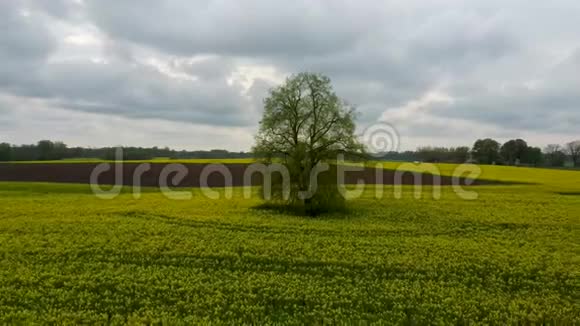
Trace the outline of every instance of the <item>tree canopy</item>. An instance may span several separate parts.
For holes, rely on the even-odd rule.
[[[527,143],[521,139],[512,139],[503,144],[500,150],[501,156],[505,163],[509,165],[513,165],[522,161],[527,153],[528,147]]]
[[[329,78],[320,74],[306,73],[301,73],[287,78],[284,84],[270,90],[269,95],[264,101],[264,111],[257,135],[254,151],[257,155],[271,161],[274,157],[281,159],[290,172],[292,195],[289,201],[296,202],[296,193],[308,190],[311,184],[311,172],[318,163],[327,160],[334,160],[339,153],[350,154],[361,154],[365,151],[355,135],[355,110],[335,94]],[[308,205],[313,202],[307,198],[301,203]]]
[[[478,162],[484,164],[492,164],[496,163],[499,159],[499,154],[500,144],[496,141],[487,137],[486,139],[481,139],[476,141],[473,147],[472,154],[474,159]]]
[[[306,153],[305,162],[311,167],[322,160],[333,158],[339,153],[362,153],[363,147],[355,137],[355,110],[339,98],[334,92],[329,78],[319,74],[301,73],[289,77],[284,84],[271,90],[269,96],[264,101],[264,113],[256,139],[256,145],[254,151],[271,155],[279,155],[291,158],[298,152]]]

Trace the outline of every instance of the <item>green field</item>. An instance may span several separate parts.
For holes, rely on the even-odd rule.
[[[404,187],[403,199],[394,199],[394,187],[384,187],[384,198],[376,199],[370,186],[364,197],[350,201],[348,213],[309,218],[258,208],[260,199],[244,199],[239,188],[232,199],[209,200],[196,189],[192,200],[171,200],[152,188],[137,199],[127,192],[112,200],[101,200],[92,195],[88,186],[51,184],[0,183],[0,323],[149,323],[263,323],[318,324],[338,322],[381,322],[385,324],[472,324],[537,323],[580,324],[580,172],[502,167],[483,167],[482,178],[534,184],[481,186],[469,188],[479,194],[478,200],[460,200],[450,187],[444,187],[442,199],[434,200],[426,187],[422,199],[413,199],[412,188]],[[442,174],[450,174],[454,166],[441,165]]]
[[[482,166],[470,165],[481,169],[481,174],[478,179],[494,181],[522,183],[532,184],[542,186],[546,191],[561,192],[580,192],[580,171],[572,170],[537,168],[506,166],[480,165]],[[395,162],[369,162],[366,166],[375,166],[379,163],[382,168],[394,170],[399,169],[414,171],[422,171],[426,165],[434,165],[439,170],[441,175],[449,176],[453,176],[453,172],[459,167],[459,164],[419,164]],[[470,166],[468,163],[463,166]]]

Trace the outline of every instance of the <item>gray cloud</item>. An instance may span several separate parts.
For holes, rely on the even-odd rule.
[[[186,55],[203,54],[220,54],[253,56],[276,55],[284,56],[288,55],[301,56],[311,54],[331,53],[351,46],[366,29],[352,18],[362,18],[373,11],[358,6],[339,4],[316,4],[308,1],[275,2],[264,0],[253,0],[242,3],[235,1],[175,1],[137,0],[109,2],[86,0],[89,15],[100,28],[113,37],[129,41],[161,48],[168,52]],[[118,13],[128,14],[131,18],[127,16]]]
[[[577,73],[580,69],[580,49],[563,61],[527,83],[487,89],[481,88],[474,88],[465,93],[456,93],[462,99],[446,107],[435,111],[442,116],[454,117],[489,123],[507,128],[527,130],[578,133],[578,127],[576,123],[580,117],[580,77]]]
[[[410,116],[400,111],[434,90],[453,99],[449,102],[428,104],[408,129],[408,137],[436,137],[447,123],[465,123],[473,135],[494,130],[533,132],[540,134],[577,134],[580,97],[580,53],[577,32],[580,28],[580,6],[576,0],[558,0],[549,6],[521,0],[506,2],[497,0],[483,1],[451,0],[437,3],[412,0],[400,4],[371,1],[312,1],[274,2],[265,0],[237,1],[130,0],[126,1],[74,0],[26,1],[0,2],[0,92],[25,99],[36,99],[51,107],[132,119],[157,119],[213,126],[253,126],[257,124],[262,99],[277,78],[299,71],[321,72],[330,76],[339,95],[358,106],[363,125],[396,111],[398,118]],[[65,43],[71,35],[73,43]]]
[[[26,16],[18,2],[4,1],[0,3],[0,86],[10,87],[12,85],[27,78],[27,75],[33,74],[44,65],[47,58],[54,50],[56,46],[56,41],[53,35],[48,32],[44,25],[44,21],[41,18]]]
[[[4,2],[0,3],[0,90],[13,95],[43,99],[52,104],[57,104],[61,107],[76,110],[136,118],[154,118],[203,124],[218,125],[246,125],[251,123],[257,118],[249,114],[255,111],[253,107],[248,107],[248,100],[243,97],[238,86],[226,84],[226,77],[235,68],[217,61],[212,64],[220,71],[212,69],[210,63],[191,65],[189,73],[196,73],[197,81],[173,79],[153,67],[134,61],[128,55],[119,60],[117,55],[104,58],[110,62],[102,63],[91,62],[90,58],[48,62],[49,57],[57,50],[58,38],[48,29],[51,21],[36,10],[47,8],[55,9],[50,14],[62,13],[57,1],[45,3],[41,6],[34,6],[32,11],[22,2]]]
[[[23,84],[17,95],[49,99],[63,107],[82,111],[116,115],[135,118],[157,118],[169,120],[206,124],[234,125],[249,124],[247,106],[239,90],[227,84],[225,79],[200,79],[196,81],[187,81],[173,79],[151,67],[137,64],[129,65],[122,62],[96,63],[81,61],[48,65],[36,75],[35,79]]]
[[[41,1],[29,0],[14,0],[17,1],[21,1],[25,7],[40,11],[53,17],[60,19],[65,19],[70,18],[77,13],[77,9],[79,9],[79,4],[73,0],[45,0]]]

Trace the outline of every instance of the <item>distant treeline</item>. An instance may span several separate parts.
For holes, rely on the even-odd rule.
[[[502,144],[492,139],[478,139],[471,148],[467,147],[419,147],[416,151],[394,152],[388,152],[378,158],[383,160],[406,161],[415,161],[437,163],[463,163],[468,162],[485,164],[555,167],[580,167],[580,140],[571,142],[564,145],[551,144],[542,149],[538,147],[529,146],[526,141],[519,139],[510,140]]]
[[[69,147],[65,144],[61,142],[55,142],[47,140],[41,140],[37,144],[16,146],[5,143],[0,143],[0,161],[38,161],[53,160],[76,159],[93,159],[114,160],[116,153],[116,147],[93,148],[73,147]],[[182,159],[202,159],[225,158],[247,158],[252,157],[252,153],[236,152],[232,152],[218,149],[206,151],[179,151],[166,148],[161,148],[123,147],[123,160],[149,160],[155,158]]]
[[[400,161],[415,161],[437,163],[461,163],[470,162],[484,164],[519,165],[525,166],[568,167],[580,166],[580,140],[571,142],[564,145],[549,145],[544,148],[530,146],[523,139],[514,139],[502,144],[492,139],[478,139],[472,147],[419,147],[416,151],[394,152],[385,153],[374,158],[383,160]],[[13,145],[6,143],[0,143],[0,161],[33,161],[75,159],[93,159],[114,160],[117,147],[93,148],[69,147],[62,142],[43,140],[36,144],[28,145]],[[217,149],[206,151],[180,151],[164,148],[123,147],[123,160],[148,160],[156,158],[179,159],[218,159],[249,158],[253,157],[253,153],[243,152],[233,152]]]

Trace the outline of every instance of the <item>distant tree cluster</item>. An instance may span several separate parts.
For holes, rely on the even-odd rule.
[[[41,140],[37,144],[16,146],[6,143],[0,143],[0,161],[38,161],[72,159],[98,159],[111,160],[115,159],[116,147],[93,148],[69,147],[62,142],[45,140]],[[248,158],[253,156],[251,154],[242,152],[232,152],[217,149],[208,151],[178,151],[167,148],[161,148],[123,147],[123,160],[147,160],[155,158],[182,159],[201,159],[224,158]]]
[[[569,160],[572,166],[580,166],[580,141],[574,141],[562,146],[555,144],[548,145],[544,150],[538,147],[529,146],[525,140],[521,139],[513,139],[506,142],[503,145],[492,139],[478,139],[474,145],[471,152],[473,161],[483,164],[523,165],[530,166],[564,167]]]
[[[567,165],[580,167],[580,140],[571,142],[563,146],[554,144],[548,145],[543,150],[538,147],[529,146],[525,140],[519,139],[510,140],[502,144],[495,140],[487,138],[477,140],[474,144],[471,149],[467,147],[419,147],[416,151],[394,152],[387,153],[379,158],[383,160],[404,161],[415,161],[435,163],[458,163],[473,162],[483,164],[513,165],[532,166],[555,167],[563,167]]]

